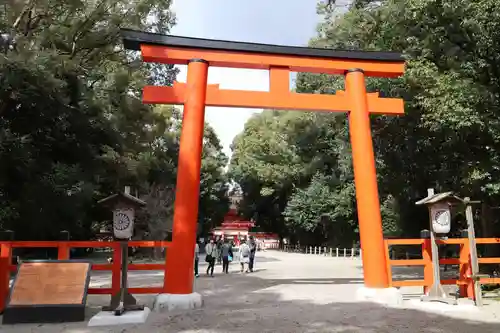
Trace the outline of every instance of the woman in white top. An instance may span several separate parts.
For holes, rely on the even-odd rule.
[[[241,272],[245,271],[247,273],[249,272],[248,267],[248,266],[250,259],[250,248],[246,242],[245,240],[242,240],[240,245],[239,252],[240,254],[239,259],[241,266]],[[245,269],[245,264],[246,266],[246,271]]]

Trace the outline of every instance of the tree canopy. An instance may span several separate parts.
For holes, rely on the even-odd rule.
[[[437,191],[451,191],[483,202],[481,209],[482,222],[479,235],[488,235],[498,229],[498,219],[488,212],[498,205],[500,185],[498,172],[500,128],[499,123],[500,65],[500,2],[492,0],[467,1],[463,0],[386,0],[382,1],[356,1],[346,8],[335,7],[335,1],[317,5],[322,20],[318,26],[318,35],[309,42],[313,47],[355,50],[400,51],[407,60],[407,70],[403,77],[396,79],[367,79],[368,91],[380,91],[382,96],[404,98],[406,115],[398,117],[372,116],[372,132],[375,150],[382,215],[385,235],[418,237],[420,230],[429,227],[426,209],[413,204],[427,195],[425,190],[431,186]],[[326,114],[269,110],[255,116],[246,124],[244,132],[234,140],[230,172],[235,181],[239,183],[244,197],[242,211],[257,217],[257,222],[270,230],[307,242],[347,245],[357,242],[357,222],[349,136],[346,116],[341,114]],[[298,92],[330,94],[345,87],[343,77],[299,72],[295,87]]]
[[[0,29],[4,47],[0,56],[0,228],[16,231],[16,239],[54,239],[61,230],[68,230],[74,239],[89,239],[110,219],[110,212],[96,205],[98,200],[131,185],[135,193],[149,203],[139,217],[146,227],[141,237],[164,239],[171,226],[182,110],[171,106],[151,106],[141,103],[141,89],[149,83],[170,85],[178,71],[171,66],[143,64],[138,54],[123,50],[119,29],[126,27],[149,31],[167,33],[175,23],[175,16],[171,9],[171,0],[96,1],[9,0],[0,7]],[[200,202],[200,232],[221,219],[228,207],[226,177],[223,169],[228,161],[213,130],[207,125],[205,129]]]

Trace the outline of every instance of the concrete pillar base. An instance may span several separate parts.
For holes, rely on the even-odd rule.
[[[95,315],[90,319],[88,323],[88,327],[103,326],[121,325],[130,324],[142,324],[146,322],[151,310],[145,306],[144,310],[136,311],[127,311],[119,316],[115,316],[113,311],[101,311]]]
[[[176,310],[187,310],[192,309],[199,308],[203,306],[203,301],[202,296],[198,293],[192,293],[190,294],[160,294],[156,296],[153,307],[153,310],[157,312],[162,312]]]
[[[357,290],[356,295],[356,299],[359,301],[372,302],[385,305],[394,306],[401,306],[403,302],[403,297],[399,290],[395,288],[368,288],[364,286]]]

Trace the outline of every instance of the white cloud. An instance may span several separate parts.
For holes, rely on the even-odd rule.
[[[245,122],[254,114],[263,111],[258,109],[234,108],[212,107],[206,107],[205,119],[214,129],[222,143],[224,151],[227,156],[231,156],[230,146],[235,136],[243,131]],[[268,71],[211,67],[209,69],[208,84],[219,84],[219,89],[233,89],[242,90],[265,91],[269,91],[269,76]],[[180,71],[176,79],[180,82],[186,82],[187,66],[178,66]]]

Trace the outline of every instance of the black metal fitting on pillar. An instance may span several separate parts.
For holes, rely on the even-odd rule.
[[[430,231],[426,229],[422,229],[420,233],[420,237],[424,239],[430,239],[431,237]]]
[[[14,231],[10,230],[3,230],[5,231],[0,231],[0,241],[14,241],[14,235],[15,235]]]
[[[344,75],[347,75],[348,73],[359,72],[364,73],[364,70],[359,68],[351,68],[353,69],[349,69],[344,72]]]
[[[194,62],[198,62],[208,64],[208,61],[207,61],[203,59],[193,58],[194,59],[190,59],[188,62],[188,64]]]
[[[70,235],[69,231],[65,230],[61,231],[60,230],[59,239],[61,241],[69,241],[70,239]]]

